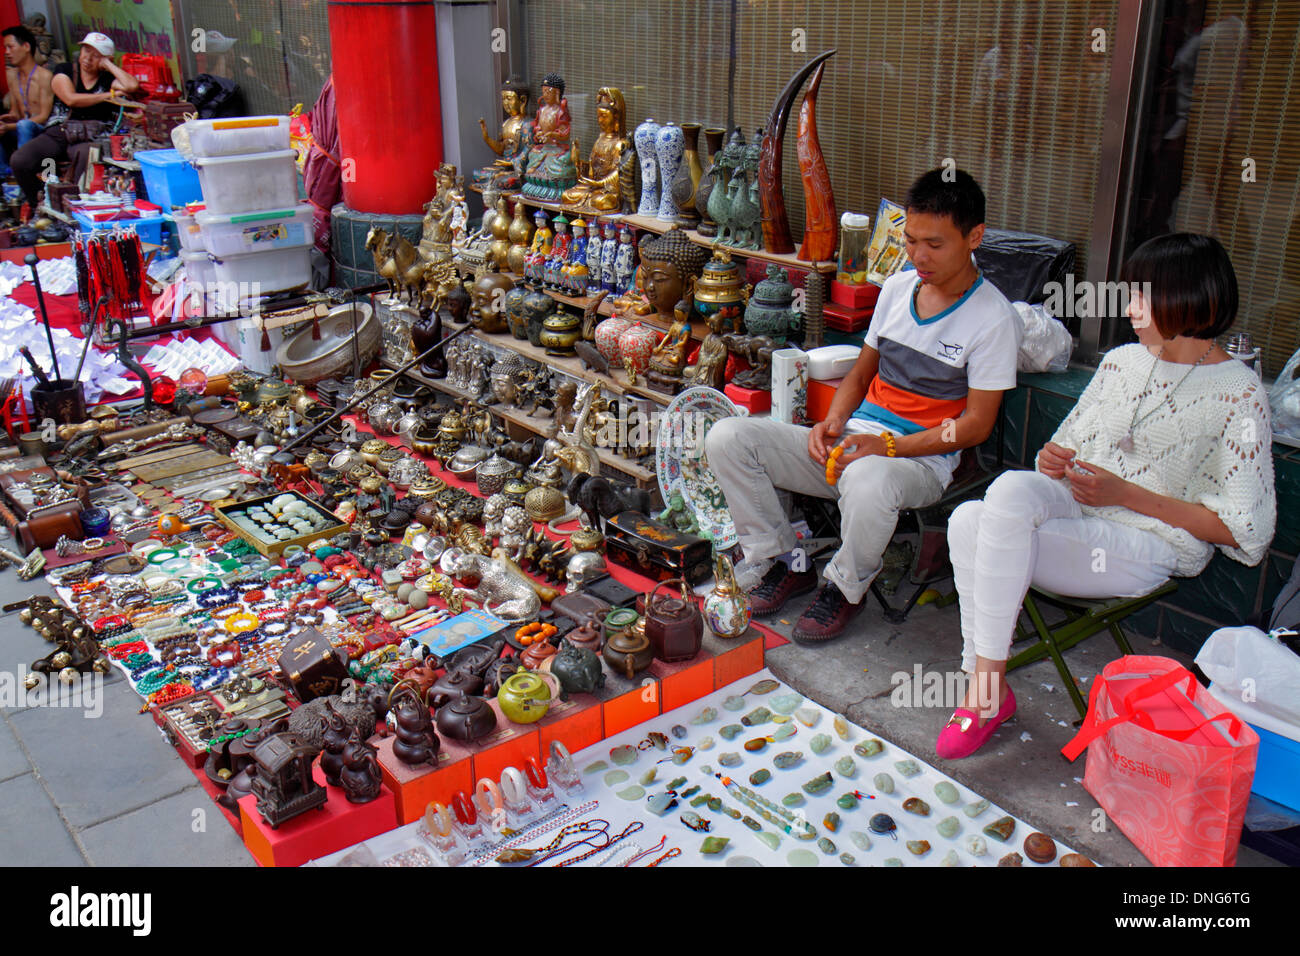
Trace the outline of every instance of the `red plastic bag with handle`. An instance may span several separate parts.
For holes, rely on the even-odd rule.
[[[1132,655],[1113,660],[1093,683],[1087,715],[1079,733],[1061,751],[1071,761],[1088,748],[1084,784],[1109,817],[1152,863],[1159,866],[1234,866],[1260,742],[1254,731],[1210,695],[1187,669],[1169,658]]]

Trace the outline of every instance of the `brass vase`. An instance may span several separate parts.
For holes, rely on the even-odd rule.
[[[514,216],[508,228],[507,237],[511,244],[507,255],[509,270],[516,275],[523,275],[524,262],[535,228],[525,214],[525,205],[521,202],[516,202]]]

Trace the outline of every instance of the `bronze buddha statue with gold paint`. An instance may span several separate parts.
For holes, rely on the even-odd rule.
[[[476,170],[473,177],[475,184],[482,186],[491,183],[504,190],[517,189],[522,182],[526,157],[533,140],[534,121],[526,115],[530,92],[527,85],[518,79],[511,79],[501,89],[501,101],[505,119],[502,124],[499,138],[490,137],[484,118],[479,119],[484,142],[500,157],[492,165]]]
[[[589,162],[583,163],[580,158],[578,141],[574,140],[571,157],[579,171],[578,184],[563,192],[563,201],[567,204],[603,211],[619,210],[622,202],[621,179],[624,162],[628,155],[634,155],[625,125],[626,109],[622,92],[618,88],[604,87],[597,92],[597,121],[601,131],[592,148]]]

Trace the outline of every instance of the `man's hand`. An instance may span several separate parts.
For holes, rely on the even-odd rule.
[[[811,430],[808,442],[809,457],[821,466],[825,466],[830,450],[837,442],[843,431],[844,422],[839,420],[827,419],[814,425]]]
[[[1076,456],[1076,451],[1066,448],[1049,441],[1039,452],[1037,463],[1039,471],[1048,477],[1054,479],[1060,479],[1065,477],[1066,469]]]
[[[869,455],[887,455],[887,446],[882,436],[867,434],[850,435],[842,440],[843,452],[836,458],[834,472],[837,482],[842,475],[845,468],[854,461]]]
[[[1074,499],[1081,504],[1097,507],[1114,506],[1127,507],[1128,494],[1132,486],[1126,481],[1096,465],[1076,459],[1073,464],[1066,472]]]

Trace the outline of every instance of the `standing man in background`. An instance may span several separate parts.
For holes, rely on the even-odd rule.
[[[0,165],[8,173],[8,159],[13,153],[43,131],[53,106],[52,71],[36,63],[37,39],[25,25],[15,25],[0,31],[3,40],[6,64],[6,76],[9,93],[9,109],[0,119]]]

